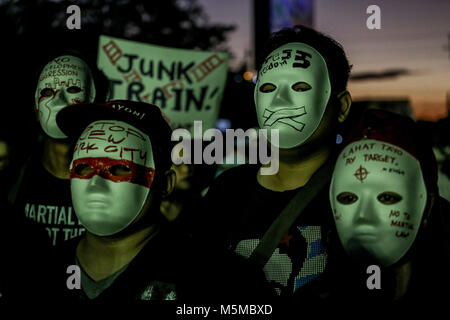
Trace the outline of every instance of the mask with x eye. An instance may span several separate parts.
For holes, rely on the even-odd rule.
[[[254,93],[254,97],[259,125],[261,129],[279,129],[279,148],[294,148],[304,143],[317,129],[322,119],[331,94],[331,88],[327,66],[325,61],[318,51],[306,44],[294,42],[281,46],[269,54],[258,73],[258,79]]]
[[[86,229],[92,233],[101,236],[107,236],[115,234],[121,231],[131,224],[141,212],[148,197],[155,173],[155,167],[151,142],[149,136],[133,126],[121,121],[108,120],[106,121],[95,121],[86,128],[79,138],[75,147],[70,169],[72,201],[77,216]]]
[[[427,200],[427,193],[419,161],[403,149],[388,143],[370,139],[364,139],[348,144],[340,154],[336,163],[330,188],[330,201],[339,238],[346,252],[353,257],[369,257],[384,266],[392,265],[401,259],[411,247],[416,237],[421,224]]]
[[[39,120],[42,128],[47,135],[56,139],[63,139],[67,137],[56,124],[56,115],[60,110],[69,105],[82,102],[92,102],[95,97],[95,88],[93,78],[90,69],[84,61],[76,57],[68,55],[64,55],[54,59],[45,66],[40,75],[35,94],[35,105],[39,114]]]

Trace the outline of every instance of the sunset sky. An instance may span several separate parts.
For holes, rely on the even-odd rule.
[[[380,73],[391,71],[398,76],[379,79],[352,80],[349,84],[349,90],[355,100],[370,98],[409,98],[417,119],[434,120],[447,116],[446,103],[446,95],[450,90],[450,60],[448,35],[450,31],[450,0],[345,0],[341,1],[315,0],[315,28],[330,35],[342,44],[353,67],[352,72],[356,76],[368,73]],[[232,66],[243,60],[247,51],[252,50],[253,42],[253,5],[251,0],[200,0],[210,18],[210,22],[236,24],[238,28],[230,37],[229,45],[236,57],[232,62]],[[381,30],[369,30],[366,26],[366,21],[369,16],[365,11],[370,4],[377,4],[381,10]]]

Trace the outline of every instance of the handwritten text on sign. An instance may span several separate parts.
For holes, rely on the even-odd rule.
[[[202,120],[204,130],[215,126],[226,81],[228,57],[226,53],[204,52],[200,51],[169,48],[104,36],[100,36],[98,65],[110,80],[112,91],[112,99],[124,99],[151,103],[160,107],[169,119],[173,128],[183,127],[190,128],[195,120]]]

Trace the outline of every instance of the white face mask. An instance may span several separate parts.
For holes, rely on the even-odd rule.
[[[409,249],[414,241],[421,223],[427,199],[426,188],[418,160],[403,149],[387,143],[370,139],[363,139],[347,146],[340,154],[335,167],[330,188],[330,200],[339,237],[344,248],[349,255],[356,257],[361,256],[370,257],[384,266],[389,266],[400,260]]]
[[[131,224],[140,213],[148,196],[153,179],[155,168],[150,139],[146,134],[134,127],[121,121],[108,120],[94,122],[87,127],[81,135],[76,144],[70,168],[72,201],[77,216],[86,229],[95,235],[106,236],[116,234]]]
[[[95,97],[95,88],[92,75],[86,63],[82,60],[73,56],[60,56],[47,64],[41,72],[35,94],[35,104],[38,110],[40,123],[42,128],[47,135],[56,139],[62,139],[67,137],[56,124],[56,114],[62,109],[68,105],[83,102],[92,102]]]
[[[259,72],[254,94],[257,115],[260,128],[265,129],[279,129],[279,148],[294,148],[304,143],[314,132],[320,124],[331,94],[331,87],[326,62],[317,50],[303,43],[289,43],[274,50],[266,59]]]

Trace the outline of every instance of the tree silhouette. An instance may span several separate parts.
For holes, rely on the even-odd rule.
[[[99,34],[103,34],[148,43],[179,48],[227,51],[226,44],[227,34],[235,28],[230,25],[211,24],[203,10],[196,0],[164,0],[160,1],[128,0],[86,0],[70,1],[48,0],[0,0],[0,38],[2,42],[2,65],[3,77],[0,77],[3,111],[1,127],[3,131],[11,132],[19,128],[22,136],[33,136],[38,127],[33,114],[34,93],[39,66],[51,55],[62,49],[74,49],[79,51],[92,61],[96,60]],[[72,4],[79,5],[81,12],[81,30],[69,30],[65,24],[70,15],[65,11]]]
[[[81,8],[81,26],[83,34],[92,35],[104,34],[144,42],[180,48],[196,48],[204,50],[209,49],[220,50],[225,48],[220,46],[225,42],[227,33],[233,30],[234,26],[209,23],[208,18],[196,0],[166,0],[162,1],[126,0],[96,0],[92,1],[84,0],[75,1],[39,0],[34,1],[24,0],[0,1],[0,13],[6,14],[6,19],[2,19],[0,26],[9,33],[28,38],[45,34],[56,32],[66,31],[66,21],[69,16],[66,12],[66,8],[74,3]],[[71,33],[78,32],[70,29]]]

